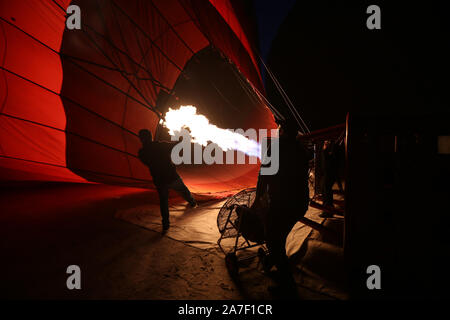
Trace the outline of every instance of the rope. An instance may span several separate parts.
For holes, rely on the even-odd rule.
[[[301,116],[300,115],[287,94],[284,90],[279,82],[273,73],[267,65],[266,65],[261,56],[258,55],[263,65],[264,66],[275,85],[292,114],[299,125],[302,129],[303,133],[309,133],[310,131],[308,127]]]
[[[116,4],[114,0],[111,0],[111,2],[124,16],[128,18],[133,25],[140,31],[143,33],[143,34],[152,44],[165,58],[181,72],[183,71],[173,60],[169,58],[165,52],[159,47],[143,29],[130,17]]]
[[[131,73],[123,72],[124,67],[121,62],[120,58],[118,59],[123,69],[118,68],[117,64],[102,50],[96,41],[83,29],[82,31],[86,34],[88,38],[94,45],[97,49],[105,58],[109,60],[111,64],[115,66],[115,70],[119,71],[121,75],[136,91],[144,100],[149,107],[149,109],[155,113],[159,118],[162,118],[160,114],[151,104],[142,93],[130,80],[126,75],[128,74],[136,76],[137,72]],[[83,24],[90,30],[97,35],[101,37],[109,43],[113,49],[118,51],[127,57],[132,63],[145,70],[149,75],[152,82],[161,87],[165,87],[157,80],[153,76],[150,71],[145,69],[141,65],[136,62],[125,52],[119,48],[115,46],[109,38],[105,37],[87,24]],[[126,92],[127,97],[131,98],[131,96]],[[98,10],[100,15],[103,17],[100,10]],[[104,27],[106,28],[106,26],[103,18]],[[156,90],[154,90],[155,94],[156,96]],[[123,40],[122,33],[121,35]]]
[[[173,27],[169,22],[167,19],[157,7],[154,3],[153,0],[150,0],[149,4],[150,3],[156,11],[163,19],[167,24],[169,27],[175,34],[179,39],[191,52],[194,56],[195,52],[192,49],[182,38],[179,34]],[[183,8],[184,10],[184,7]]]
[[[244,80],[243,77],[237,69],[233,68],[232,69],[233,71],[240,83],[242,87],[246,90],[252,95],[257,95],[258,99],[257,101],[261,102],[269,108],[275,115],[278,119],[280,119],[284,120],[284,117],[270,102],[260,91],[249,82]]]
[[[99,77],[95,74],[84,68],[70,59],[66,59],[70,62],[76,66],[80,69],[91,75],[99,80],[104,83],[128,97],[139,104],[140,105],[150,110],[151,111],[155,112],[152,108],[151,106],[147,106],[146,104],[139,100],[129,95],[123,91],[107,81]],[[1,17],[0,18],[0,19],[23,33],[35,41],[48,49],[63,58],[68,57],[64,55],[60,55],[59,52],[58,52],[39,40],[23,30],[17,26],[13,24]],[[55,93],[59,96],[61,94]]]
[[[129,177],[106,173],[76,168],[70,168],[70,169],[66,166],[52,163],[45,162],[34,160],[18,158],[4,155],[0,155],[0,158],[4,158],[9,159],[21,161],[33,163],[50,166],[62,168],[70,170],[76,170],[82,172],[84,172],[94,174],[111,177],[126,179],[135,181],[139,181],[148,183],[152,183],[152,180],[135,178],[133,177]],[[156,189],[152,187],[148,189]]]
[[[62,54],[51,48],[47,45],[26,32],[17,26],[0,17],[4,21],[22,32],[35,41],[61,57],[102,82],[125,95],[126,97],[135,101],[139,104],[156,113],[157,112],[140,91],[128,77],[129,76],[135,77],[136,80],[148,80],[152,81],[153,87],[150,88],[156,91],[154,87],[155,85],[170,92],[171,90],[165,87],[157,80],[153,76],[151,72],[135,61],[130,57],[128,53],[115,46],[110,39],[100,34],[88,25],[87,28],[91,33],[101,37],[112,46],[115,52],[119,52],[125,56],[131,61],[133,65],[146,71],[149,75],[148,79],[137,76],[137,70],[134,69],[135,73],[124,70],[121,58],[117,64],[102,50],[94,38],[85,30],[82,31],[88,36],[88,38],[95,46],[111,63],[115,67],[110,67],[80,58],[74,57],[66,54]],[[148,106],[136,99],[99,76],[80,65],[77,61],[94,65],[103,68],[115,71],[120,73],[146,102]],[[103,119],[136,136],[136,134],[120,125],[98,114],[76,102],[35,82],[2,67],[2,69],[22,79],[40,87],[71,102],[76,106],[81,108]],[[119,152],[136,157],[136,156],[125,151],[106,145],[102,143],[66,130],[53,127],[34,121],[12,116],[7,114],[1,114],[8,117],[42,126],[74,135],[91,142],[113,150]],[[173,61],[172,61],[141,27],[130,17],[112,0],[112,5],[126,17],[138,29],[163,56],[181,72],[184,71]],[[156,8],[159,15],[165,20],[169,27],[186,47],[194,54],[194,52],[173,27],[159,10],[155,7],[154,3],[150,3]],[[111,176],[140,181],[148,181],[150,180],[135,179],[121,176],[104,174],[99,172],[78,169],[74,168],[76,170],[94,173],[102,175]],[[229,102],[211,80],[213,85],[224,100]],[[66,11],[54,0],[53,1],[64,13],[66,17]],[[121,38],[124,45],[127,49],[127,47],[122,33]],[[21,159],[16,159],[18,160],[34,162],[33,160]],[[232,183],[225,183],[225,185],[232,186],[237,186]],[[137,41],[142,53],[143,51],[139,41]],[[213,177],[215,181],[223,182]],[[51,163],[41,163],[43,164],[52,165]],[[243,86],[248,90],[250,88]],[[116,14],[115,19],[118,20]],[[60,166],[66,168],[68,167]]]
[[[124,130],[137,137],[138,135],[134,132],[128,129],[121,126],[115,122],[97,113],[77,102],[52,90],[41,85],[27,78],[13,72],[3,67],[0,67],[3,70],[32,84],[38,86],[43,89],[64,99],[70,102],[76,106],[102,119],[103,120],[108,122]]]
[[[126,75],[122,74],[121,74],[124,79],[129,83],[142,98],[149,107],[149,109],[155,113],[158,117],[159,118],[161,118],[161,114],[155,109],[147,99],[141,92],[132,82]],[[85,32],[88,37],[88,38],[107,59],[116,67],[117,67],[117,63],[116,65],[113,60],[105,53],[91,37],[87,32]],[[117,90],[125,94],[127,97],[137,101],[137,99],[136,99],[127,93],[117,88]],[[99,77],[95,75],[96,78],[99,79],[104,80]],[[90,28],[89,26],[86,27]]]
[[[66,11],[56,0],[52,0],[52,2],[58,6],[62,11],[64,11],[65,14],[66,12]]]
[[[113,147],[102,143],[100,142],[78,134],[73,132],[62,129],[48,125],[35,121],[15,116],[7,114],[8,113],[0,113],[0,115],[25,122],[32,123],[32,124],[48,128],[56,131],[68,133],[67,134],[73,135],[90,142],[104,147],[115,151],[121,153],[137,158],[139,158],[135,155],[130,153]]]
[[[227,62],[232,65],[232,69],[235,74],[237,74],[237,78],[240,84],[244,89],[244,90],[248,96],[248,91],[252,97],[256,94],[258,97],[257,101],[261,102],[269,108],[271,112],[275,114],[278,119],[284,119],[280,112],[260,93],[258,89],[248,82],[245,84],[242,79],[237,67],[230,61]],[[183,1],[178,1],[183,8],[186,14],[190,17],[193,22],[197,21],[186,8]],[[215,48],[214,47],[210,38],[201,28],[197,26],[200,31],[209,42],[211,47]],[[249,84],[253,91],[254,92],[250,92]],[[236,73],[239,72],[239,74]]]

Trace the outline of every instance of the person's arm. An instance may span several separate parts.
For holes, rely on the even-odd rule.
[[[267,180],[266,176],[260,174],[258,177],[257,185],[256,187],[256,191],[255,202],[260,201],[264,194],[264,193],[267,189]]]
[[[256,188],[256,192],[254,206],[259,206],[261,200],[267,190],[267,186],[269,182],[269,176],[263,175],[262,176],[259,172],[258,179]],[[268,146],[265,157],[271,150],[271,144],[268,144]],[[265,164],[261,163],[261,167],[266,167],[271,165],[269,164]]]
[[[145,164],[145,161],[144,150],[142,147],[140,150],[139,148],[138,154],[138,158],[139,158],[141,162]]]
[[[172,151],[172,150],[178,142],[174,141],[176,142],[168,141],[162,141],[160,142],[163,147],[164,150],[170,155]]]

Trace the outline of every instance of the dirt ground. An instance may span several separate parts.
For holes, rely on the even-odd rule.
[[[266,288],[273,282],[254,261],[248,266],[241,269],[239,281],[233,281],[226,270],[223,254],[215,248],[203,250],[166,237],[161,234],[114,218],[114,213],[119,209],[124,209],[149,202],[152,195],[146,190],[99,185],[66,184],[2,186],[0,197],[1,210],[0,219],[0,247],[2,254],[0,270],[0,297],[4,299],[252,299],[273,299]],[[342,255],[339,244],[324,241],[318,233],[313,232],[299,253],[294,257],[297,261],[296,276],[301,299],[346,299]],[[81,269],[81,290],[70,290],[66,289],[67,269],[68,265],[78,265]],[[338,229],[342,228],[342,221],[338,219],[327,219],[326,224]]]

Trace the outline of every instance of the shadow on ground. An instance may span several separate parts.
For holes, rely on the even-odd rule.
[[[229,275],[225,266],[223,254],[216,248],[201,250],[163,236],[158,232],[148,230],[114,218],[115,211],[154,202],[155,193],[137,189],[98,185],[70,184],[46,184],[3,188],[0,198],[2,205],[2,213],[0,217],[0,242],[2,254],[0,290],[0,298],[7,299],[272,299],[266,288],[273,281],[263,273],[256,259],[240,269],[239,282],[234,282]],[[340,285],[339,281],[325,281],[329,275],[339,279],[340,269],[336,268],[331,274],[326,268],[331,262],[323,259],[322,254],[339,261],[338,251],[329,249],[325,242],[317,248],[316,243],[322,241],[312,233],[307,242],[306,252],[301,259],[302,266],[297,273],[301,298],[310,299],[340,298],[335,289],[328,291],[317,287],[319,280],[336,287]],[[69,265],[79,265],[82,273],[81,290],[68,290],[66,286],[67,275],[66,270]],[[322,261],[323,268],[318,268]]]

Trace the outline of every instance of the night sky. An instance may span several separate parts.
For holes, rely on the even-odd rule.
[[[251,37],[256,38],[260,52],[311,129],[318,129],[344,122],[347,112],[392,113],[402,114],[433,111],[448,108],[449,102],[447,91],[449,64],[449,25],[446,21],[446,12],[443,1],[429,1],[421,5],[403,1],[391,1],[387,3],[379,1],[297,1],[287,0],[279,1],[260,0],[252,2],[248,1],[244,5],[248,20],[256,24],[256,29],[247,28]],[[369,30],[366,26],[367,15],[366,10],[372,3],[381,7],[381,30]],[[281,97],[270,80],[265,76],[267,91],[270,101],[286,115],[290,116]]]

